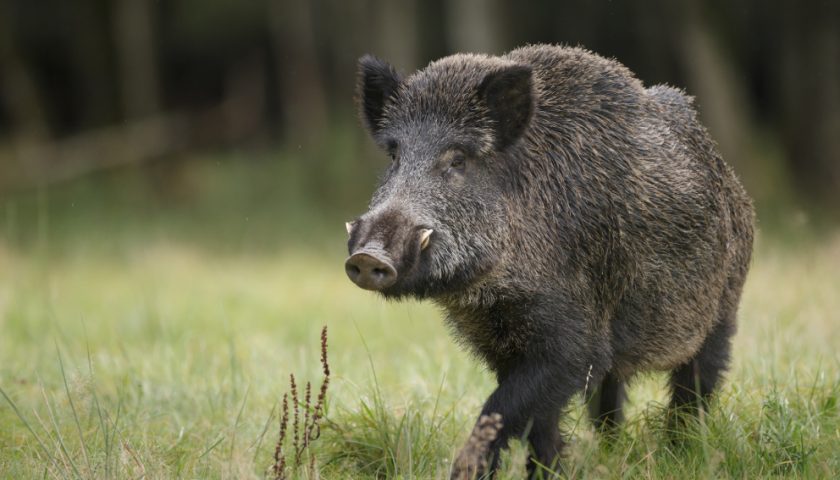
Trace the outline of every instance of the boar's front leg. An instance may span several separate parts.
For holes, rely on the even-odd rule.
[[[452,472],[452,478],[478,478],[485,474],[493,474],[498,466],[499,450],[506,448],[510,439],[520,437],[526,433],[533,453],[528,463],[529,476],[535,472],[539,464],[557,470],[557,458],[561,452],[563,443],[558,426],[560,412],[574,393],[583,389],[592,370],[585,356],[574,354],[568,350],[551,348],[540,351],[529,350],[526,359],[511,363],[511,368],[497,370],[499,385],[486,402],[472,435],[457,457]]]

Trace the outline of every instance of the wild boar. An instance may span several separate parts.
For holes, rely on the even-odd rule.
[[[535,44],[497,56],[458,54],[443,58],[404,78],[385,62],[367,55],[359,60],[358,94],[361,118],[376,142],[392,160],[371,200],[368,212],[347,224],[349,236],[346,271],[353,283],[391,298],[416,297],[441,304],[453,334],[495,373],[499,385],[484,404],[480,419],[499,413],[503,425],[482,458],[469,458],[471,449],[463,449],[452,476],[494,471],[499,452],[513,438],[526,435],[534,453],[528,469],[555,463],[563,443],[557,424],[563,408],[575,393],[600,388],[591,403],[595,424],[608,427],[620,420],[625,381],[639,371],[670,370],[674,407],[699,408],[717,386],[730,358],[730,339],[736,329],[736,313],[752,252],[754,215],[751,200],[697,118],[692,99],[676,88],[660,85],[647,88],[623,65],[579,48]]]

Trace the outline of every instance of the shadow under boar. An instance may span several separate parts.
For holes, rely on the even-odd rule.
[[[362,121],[391,161],[364,215],[347,224],[349,237],[346,271],[353,283],[391,298],[428,298],[442,306],[453,335],[491,368],[499,383],[482,408],[479,423],[501,415],[501,426],[486,449],[464,448],[453,466],[453,478],[494,472],[500,452],[512,438],[526,437],[531,446],[530,472],[539,465],[555,465],[563,444],[557,422],[573,394],[598,389],[589,402],[594,423],[606,429],[620,421],[625,382],[638,371],[659,370],[671,371],[672,407],[698,410],[717,386],[730,358],[730,338],[736,330],[736,311],[751,256],[754,215],[750,199],[697,118],[692,99],[679,90],[661,85],[645,88],[625,66],[578,48],[537,45],[520,48],[500,57],[461,53],[446,57],[409,76],[402,78],[390,64],[368,55],[359,60],[358,94]]]

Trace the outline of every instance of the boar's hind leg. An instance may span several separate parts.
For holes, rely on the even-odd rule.
[[[671,377],[671,383],[673,391],[671,405],[671,427],[677,427],[680,422],[681,413],[696,414],[700,408],[704,407],[717,387],[721,378],[729,363],[731,346],[731,338],[735,331],[735,308],[729,308],[722,306],[718,324],[714,327],[693,359],[673,371]]]
[[[622,405],[625,399],[625,386],[623,382],[611,373],[607,373],[601,383],[588,402],[590,416],[597,430],[607,433],[613,432],[623,419]]]

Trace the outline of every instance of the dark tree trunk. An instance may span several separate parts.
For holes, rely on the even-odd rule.
[[[275,59],[275,67],[279,81],[278,87],[284,134],[290,143],[300,146],[310,146],[323,140],[327,126],[327,109],[324,86],[318,60],[318,47],[313,24],[313,3],[297,0],[269,0],[267,20]]]
[[[794,179],[799,189],[810,201],[827,207],[836,215],[840,216],[840,155],[840,7],[837,2],[823,2],[803,8],[800,2],[789,1],[784,3],[784,41],[781,57],[783,77],[782,88],[783,100],[782,133]]]
[[[155,39],[155,12],[151,0],[117,0],[114,7],[113,33],[117,48],[121,87],[121,94],[124,117],[130,119],[153,115],[161,111],[161,103],[157,51],[157,45]]]

